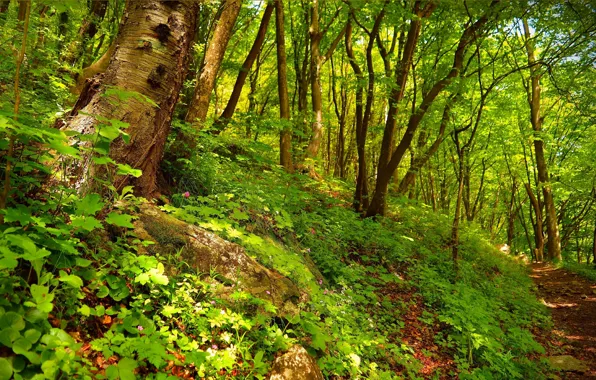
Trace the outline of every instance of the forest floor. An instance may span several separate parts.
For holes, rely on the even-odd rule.
[[[572,372],[562,372],[561,377],[565,379],[579,379],[596,378],[596,284],[562,268],[557,268],[549,264],[531,264],[532,272],[531,276],[536,284],[540,295],[543,299],[544,304],[551,310],[554,327],[552,334],[548,339],[556,352],[552,355],[570,355],[582,361],[590,369],[584,373]]]

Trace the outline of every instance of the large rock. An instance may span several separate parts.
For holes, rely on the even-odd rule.
[[[560,371],[569,372],[578,372],[582,373],[588,371],[588,366],[583,362],[569,355],[560,355],[558,356],[554,356],[548,357],[549,364],[554,368]]]
[[[229,286],[234,285],[234,289],[240,288],[260,298],[271,301],[282,313],[294,313],[297,309],[296,305],[301,295],[297,287],[287,278],[273,271],[266,268],[247,255],[241,246],[227,241],[210,232],[198,227],[179,220],[149,204],[145,204],[140,207],[139,218],[135,222],[135,233],[139,239],[152,241],[157,243],[146,248],[148,254],[160,253],[162,255],[175,254],[183,250],[179,257],[199,272],[208,274],[213,272],[217,274],[219,279]]]
[[[310,356],[302,346],[298,345],[294,345],[287,353],[277,358],[273,364],[270,380],[325,380],[314,358]]]

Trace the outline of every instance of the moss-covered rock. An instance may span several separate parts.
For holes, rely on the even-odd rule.
[[[282,313],[294,313],[297,309],[296,305],[301,295],[297,287],[292,281],[276,272],[266,268],[248,255],[241,246],[227,241],[208,231],[194,225],[189,224],[163,212],[153,205],[145,204],[140,207],[139,217],[135,223],[135,233],[138,238],[155,242],[146,249],[148,254],[159,253],[163,255],[171,255],[182,251],[179,257],[200,273],[216,273],[224,279],[224,283],[228,285],[235,285],[235,289],[243,289],[254,296],[271,301]]]

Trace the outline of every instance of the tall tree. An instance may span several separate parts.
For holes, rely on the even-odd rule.
[[[532,127],[536,135],[534,139],[534,152],[537,166],[538,176],[538,186],[542,189],[546,218],[548,241],[547,239],[548,259],[561,261],[561,250],[560,239],[557,220],[557,213],[548,172],[548,169],[544,151],[544,142],[540,135],[542,130],[543,119],[540,109],[541,103],[540,66],[536,64],[535,52],[531,34],[527,20],[523,18],[523,24],[526,48],[530,73],[531,77],[529,87],[526,84],[526,88],[528,95],[528,101],[530,108],[530,119]]]
[[[397,168],[410,145],[417,129],[424,116],[439,94],[456,78],[463,67],[465,55],[468,47],[478,36],[489,19],[488,14],[494,11],[494,7],[500,0],[493,0],[488,11],[473,23],[468,25],[462,34],[455,51],[452,66],[447,75],[435,83],[425,95],[419,107],[410,115],[405,133],[396,148],[392,149],[393,134],[395,130],[397,107],[403,97],[409,68],[420,32],[421,18],[428,17],[435,7],[432,3],[422,7],[421,2],[417,1],[414,6],[414,17],[411,21],[403,56],[396,75],[397,83],[390,95],[389,108],[378,165],[375,191],[366,214],[368,216],[382,215],[385,211],[388,185],[394,172]]]
[[[264,11],[256,38],[238,74],[232,93],[224,110],[221,114],[217,122],[216,130],[219,131],[223,130],[234,113],[240,97],[244,84],[254,62],[257,58],[265,40],[268,27],[273,11],[275,7],[274,3],[268,3]]]
[[[215,30],[207,48],[205,55],[204,64],[198,76],[193,95],[186,117],[187,122],[202,124],[206,118],[209,107],[210,97],[214,87],[216,78],[225,54],[227,46],[229,41],[242,5],[242,0],[224,0],[222,6],[223,10],[215,28]]]
[[[142,170],[142,175],[136,179],[126,175],[116,176],[113,181],[117,189],[129,184],[135,186],[135,192],[148,198],[158,194],[157,178],[159,165],[163,154],[166,138],[170,130],[170,122],[187,69],[190,48],[194,33],[199,4],[193,0],[154,2],[149,6],[143,2],[127,1],[122,22],[116,41],[116,47],[107,69],[102,78],[98,78],[82,92],[66,127],[83,135],[97,132],[105,124],[129,123],[127,133],[130,137],[129,144],[119,137],[112,142],[109,148],[109,155],[116,163],[128,165],[133,168]],[[69,173],[72,184],[83,191],[95,187],[94,175],[104,176],[103,169],[93,164],[93,153],[89,152],[85,157],[71,166]],[[113,99],[118,93],[139,94],[135,96],[126,96],[123,105]],[[139,39],[145,42],[139,48]]]
[[[283,0],[276,0],[275,6],[276,8],[276,32],[278,83],[278,88],[280,112],[280,117],[283,123],[282,129],[280,133],[280,164],[287,170],[291,172],[293,168],[291,152],[291,137],[290,110],[288,90],[287,79],[287,64],[285,44],[284,25],[284,17]]]
[[[322,30],[320,29],[319,8],[319,0],[312,0],[310,16],[310,26],[309,30],[310,38],[310,66],[311,98],[313,115],[313,119],[311,127],[311,136],[306,151],[306,157],[313,159],[318,155],[323,133],[323,112],[321,78],[320,74],[322,66],[327,62],[341,40],[345,32],[345,27],[341,30],[333,41],[325,54],[321,56],[320,46],[323,37],[329,29],[335,18],[339,13],[339,8],[338,10],[326,28]]]

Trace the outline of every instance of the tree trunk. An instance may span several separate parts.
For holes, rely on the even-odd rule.
[[[542,262],[544,258],[544,240],[542,220],[542,213],[539,201],[534,194],[529,183],[525,183],[525,187],[533,209],[535,216],[536,220],[533,224],[534,230],[536,248],[535,249],[535,254],[537,262]]]
[[[438,135],[429,149],[423,154],[415,157],[408,171],[399,183],[398,194],[405,195],[407,192],[409,187],[413,185],[417,174],[420,170],[438,150],[444,138],[444,134],[448,121],[449,121],[451,109],[457,97],[451,97],[447,102],[444,107]]]
[[[313,117],[310,140],[306,151],[307,157],[313,159],[317,156],[322,136],[322,94],[320,72],[322,63],[320,51],[320,44],[322,37],[319,26],[319,16],[318,12],[319,4],[319,0],[312,0],[311,9],[311,22],[309,30],[310,36],[310,70],[311,98]]]
[[[596,264],[596,219],[595,221],[593,237],[593,245],[592,250],[593,256],[593,260],[592,262]],[[589,259],[588,260],[589,262]]]
[[[277,0],[275,4],[276,10],[276,30],[277,52],[278,88],[278,92],[280,107],[280,118],[284,124],[283,128],[280,134],[280,165],[284,167],[287,171],[292,172],[293,168],[291,153],[291,138],[290,111],[287,80],[287,63],[285,46],[284,23],[284,17],[283,0]]]
[[[544,155],[544,142],[539,136],[542,130],[543,119],[540,114],[541,92],[539,68],[535,66],[535,54],[527,21],[524,18],[523,22],[526,41],[526,47],[531,75],[531,89],[528,94],[528,100],[531,112],[531,123],[536,135],[534,139],[534,146],[538,175],[538,186],[542,188],[546,215],[547,231],[548,238],[547,242],[548,256],[550,260],[561,261],[561,246],[557,220],[556,209],[549,179],[547,164]]]
[[[66,128],[82,134],[92,134],[98,130],[98,125],[108,123],[113,120],[130,124],[126,131],[130,138],[130,143],[125,143],[121,136],[111,142],[109,155],[117,164],[127,164],[133,168],[143,170],[140,177],[119,176],[112,180],[117,190],[128,184],[135,186],[135,194],[149,198],[158,194],[156,178],[166,139],[170,129],[170,122],[186,72],[190,48],[194,33],[199,4],[192,0],[163,2],[159,1],[149,2],[127,1],[113,56],[102,80],[98,80],[83,91],[73,111],[73,115]],[[105,169],[93,165],[89,154],[69,169],[71,184],[85,192],[95,187],[94,174],[106,175]],[[106,96],[106,90],[127,93],[127,99],[114,103],[116,96]],[[139,46],[139,40],[144,40],[143,44]]]
[[[217,122],[216,129],[217,133],[223,130],[233,115],[241,95],[242,89],[251,68],[261,49],[266,37],[266,34],[269,23],[274,7],[273,3],[268,3],[265,9],[256,38],[241,68],[237,78],[231,95],[225,108]]]
[[[511,195],[510,202],[508,206],[508,210],[507,237],[507,244],[510,248],[512,253],[514,251],[511,249],[515,233],[515,220],[516,216],[515,203],[515,196],[517,189],[517,182],[515,176],[512,181]]]
[[[452,234],[451,238],[452,250],[452,259],[455,267],[457,270],[457,262],[459,258],[459,227],[461,212],[461,207],[463,195],[464,181],[464,165],[465,149],[461,149],[459,153],[459,163],[458,186],[458,190],[455,211],[454,217],[452,225]]]
[[[242,0],[224,0],[223,9],[212,38],[205,54],[204,65],[201,70],[194,90],[194,94],[190,104],[186,119],[187,122],[202,124],[205,120],[209,109],[210,96],[215,84],[216,77],[224,57],[227,46],[242,5]]]
[[[311,134],[309,143],[306,150],[306,157],[314,160],[317,156],[320,148],[323,130],[322,97],[322,91],[320,73],[322,67],[329,58],[341,40],[345,32],[345,28],[338,34],[325,54],[321,56],[320,47],[320,43],[325,32],[320,32],[319,21],[319,0],[312,0],[311,11],[311,22],[309,30],[310,38],[310,68],[311,96],[312,108],[314,117],[311,126]],[[311,174],[314,174],[314,165],[309,164]]]
[[[475,40],[488,20],[488,12],[493,11],[493,7],[500,0],[492,0],[491,9],[475,22],[467,27],[462,34],[455,52],[452,68],[444,78],[435,83],[424,97],[418,109],[410,115],[405,133],[397,147],[391,152],[397,107],[403,97],[403,93],[407,79],[408,68],[411,64],[414,48],[418,40],[421,18],[430,16],[435,7],[432,3],[427,5],[424,9],[420,9],[420,2],[416,2],[414,10],[417,17],[411,21],[406,44],[402,60],[398,67],[397,80],[397,86],[392,90],[389,101],[389,111],[385,128],[377,172],[377,180],[374,194],[366,214],[369,217],[384,214],[386,206],[386,199],[389,181],[402,160],[412,141],[415,133],[426,113],[438,95],[447,87],[463,68],[465,53],[469,44]]]

